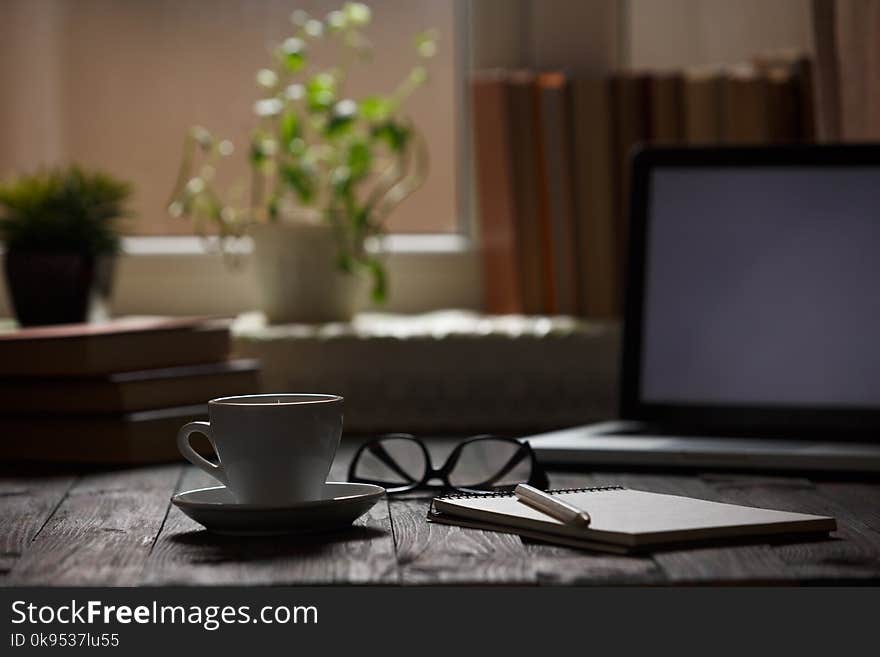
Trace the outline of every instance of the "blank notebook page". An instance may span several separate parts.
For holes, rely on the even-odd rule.
[[[787,533],[828,532],[837,528],[833,518],[720,503],[685,497],[612,487],[559,492],[553,494],[590,514],[591,522],[587,529],[569,526],[520,501],[514,495],[480,496],[453,496],[435,499],[435,510],[455,516],[470,518],[507,526],[524,528],[633,546],[669,542],[726,537]]]

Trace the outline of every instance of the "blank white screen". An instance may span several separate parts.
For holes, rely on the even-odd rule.
[[[880,167],[707,169],[670,167],[653,171],[651,182],[642,353],[641,400],[651,403],[880,407]]]

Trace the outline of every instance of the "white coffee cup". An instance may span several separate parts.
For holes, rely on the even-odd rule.
[[[178,448],[186,459],[224,484],[239,503],[276,506],[304,501],[321,499],[325,482],[341,436],[343,421],[343,398],[337,395],[284,393],[237,396],[214,399],[209,402],[209,422],[197,421],[186,424],[178,432]],[[220,462],[216,465],[195,452],[188,440],[193,433],[205,434],[213,447]]]

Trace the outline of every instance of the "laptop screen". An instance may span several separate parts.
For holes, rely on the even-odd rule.
[[[838,166],[656,166],[648,172],[640,369],[638,394],[641,403],[708,406],[880,408],[880,166]]]

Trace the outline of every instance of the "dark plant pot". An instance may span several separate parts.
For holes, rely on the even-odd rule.
[[[112,257],[97,257],[74,253],[63,253],[19,252],[13,251],[5,254],[5,274],[12,302],[18,322],[23,326],[44,325],[85,322],[88,318],[91,307],[102,298],[109,298],[114,261]]]

